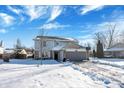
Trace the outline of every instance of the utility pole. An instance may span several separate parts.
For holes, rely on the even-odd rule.
[[[40,63],[37,64],[37,67],[40,67],[38,66],[43,64],[42,60],[43,48],[43,39],[44,33],[44,29],[42,29],[44,28],[40,29],[39,33],[40,39],[40,43],[39,41],[40,47],[40,52],[39,50],[40,54]]]
[[[43,39],[44,33],[44,29],[42,27],[41,31],[41,35],[39,36],[41,36],[40,41],[41,41],[40,45],[41,44],[40,50],[41,60],[41,64],[40,62],[41,66],[43,64],[42,61],[43,57],[42,59],[43,49]]]

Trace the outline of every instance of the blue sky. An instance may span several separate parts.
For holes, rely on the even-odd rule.
[[[75,38],[79,40],[80,44],[85,45],[83,44],[90,43],[91,45],[94,43],[93,38],[94,33],[107,30],[106,25],[111,22],[112,23],[117,23],[118,25],[118,30],[123,30],[124,28],[124,6],[103,6],[98,5],[88,6],[71,6],[67,5],[69,6],[0,6],[0,40],[4,40],[4,46],[7,47],[13,47],[18,37],[21,40],[22,44],[28,47],[33,47],[34,44],[33,39],[36,36],[40,34],[40,30],[44,28],[46,35],[54,36],[69,37]]]

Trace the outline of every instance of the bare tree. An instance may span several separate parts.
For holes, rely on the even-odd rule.
[[[108,47],[110,47],[116,42],[114,42],[116,30],[115,31],[116,25],[117,24],[112,25],[112,24],[109,25],[108,36]]]
[[[107,31],[95,33],[95,37],[94,38],[96,41],[97,43],[99,39],[101,43],[102,43],[104,48],[108,48],[121,41],[119,40],[120,38],[120,33],[119,35],[120,32],[116,30],[116,24],[113,24],[109,23],[108,28],[108,30]]]
[[[98,33],[95,33],[94,39],[96,44],[98,43],[99,40],[103,45],[103,47],[106,47],[106,38],[104,34],[105,33],[100,32],[96,32]]]

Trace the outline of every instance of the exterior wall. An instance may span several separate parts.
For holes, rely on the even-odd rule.
[[[39,51],[34,51],[34,57],[35,59],[39,58]]]
[[[60,57],[59,60],[62,61],[63,61],[64,55],[64,51],[60,51],[59,53]]]
[[[122,51],[120,55],[124,57],[124,51]]]
[[[115,57],[124,57],[124,51],[108,51],[110,52],[106,51],[105,54],[106,56]]]
[[[116,57],[124,57],[124,51],[120,51],[116,52],[113,52],[113,56]]]
[[[39,51],[40,49],[40,44],[41,46],[40,40],[35,40],[34,44],[35,42],[34,46],[35,44],[35,50]]]
[[[43,47],[44,50],[50,50],[56,46],[57,46],[56,43],[58,43],[58,45],[64,45],[68,43],[66,42],[65,42],[54,40],[43,40],[46,41],[46,47]],[[35,40],[35,50],[40,50],[41,46],[41,44],[40,40]]]
[[[76,46],[72,46],[74,44],[71,45],[72,42],[66,41],[57,40],[56,38],[56,40],[54,39],[55,40],[49,39],[50,40],[44,39],[42,40],[46,41],[46,46],[45,46],[41,49],[43,49],[43,53],[45,56],[46,54],[48,58],[50,58],[54,59],[55,57],[54,53],[55,51],[51,51],[53,48],[59,45],[59,46],[63,46],[69,44],[70,45],[69,48],[70,50],[70,46],[73,50],[74,47],[74,49],[78,49],[80,48]],[[60,50],[62,51],[57,51],[55,52],[58,52],[58,60],[61,61],[63,60],[63,58],[69,59],[71,61],[81,61],[85,59],[86,59],[86,52],[80,52],[82,51],[78,52],[80,51],[74,52],[76,51],[68,52],[64,51]],[[35,40],[35,47],[34,56],[35,58],[39,58],[42,56],[40,55],[41,53],[40,54],[41,48],[41,41],[39,40]]]
[[[1,59],[4,53],[4,48],[2,47],[0,47],[0,57]]]
[[[0,54],[3,54],[4,52],[4,48],[2,47],[0,47]]]
[[[48,58],[53,58],[53,54],[51,57],[51,53],[50,53],[53,48],[59,45],[63,45],[67,44],[67,42],[56,40],[43,40],[46,41],[46,46],[42,48],[43,51],[43,55],[47,55]],[[35,58],[40,58],[41,56],[41,52],[40,54],[41,48],[41,41],[39,40],[35,40],[35,48],[34,52],[35,50],[34,55]]]

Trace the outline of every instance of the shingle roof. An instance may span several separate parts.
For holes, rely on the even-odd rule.
[[[114,48],[124,48],[124,43],[118,43],[109,48],[107,49]]]
[[[119,43],[115,45],[114,45],[111,47],[105,50],[106,51],[124,51],[124,44],[123,43]]]
[[[40,38],[38,39],[42,38],[49,39],[57,39],[65,41],[72,41],[77,42],[79,41],[73,38],[67,38],[54,36],[36,36],[36,39]]]
[[[77,44],[73,43],[69,43],[69,44],[62,46],[59,45],[53,48],[52,50],[55,51],[64,50],[68,49],[72,50],[76,49],[74,50],[79,49],[86,50],[86,48]]]

